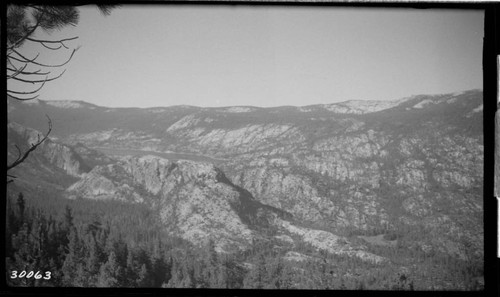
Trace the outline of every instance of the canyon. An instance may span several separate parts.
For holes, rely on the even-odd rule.
[[[128,203],[145,204],[156,212],[168,232],[200,245],[214,239],[218,253],[229,253],[247,248],[256,239],[271,240],[281,249],[303,243],[328,253],[352,257],[378,265],[388,264],[392,259],[377,254],[370,246],[398,246],[428,254],[442,253],[466,261],[483,259],[483,177],[482,90],[472,90],[451,94],[413,96],[392,101],[354,101],[298,107],[288,106],[267,108],[246,106],[208,108],[189,106],[146,108],[109,108],[78,101],[41,101],[20,102],[9,100],[8,161],[17,157],[16,143],[22,151],[34,142],[47,125],[45,113],[51,118],[54,128],[49,138],[24,163],[12,171],[17,178],[8,191],[22,191],[34,196],[39,188],[48,188],[66,199],[118,200]],[[291,253],[287,258],[296,259],[309,256]],[[387,234],[396,234],[394,239],[386,239]]]

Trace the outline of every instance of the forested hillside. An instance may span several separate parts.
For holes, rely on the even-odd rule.
[[[418,271],[411,267],[401,269],[394,265],[382,267],[349,257],[341,257],[319,252],[307,243],[291,249],[278,249],[269,241],[256,241],[246,251],[233,254],[220,254],[215,251],[213,240],[205,246],[196,246],[180,238],[170,236],[164,233],[159,223],[147,208],[122,202],[106,201],[68,200],[44,196],[44,201],[25,199],[21,192],[17,197],[10,196],[7,205],[7,269],[10,273],[9,284],[14,286],[129,287],[244,288],[295,289],[393,289],[399,290],[440,289],[446,288],[435,285],[430,287],[419,278],[425,273],[435,273],[435,277],[444,277],[443,281],[459,281],[464,283],[463,289],[480,289],[480,282],[473,276],[481,273],[482,263],[470,264],[442,255],[427,256],[423,255],[411,255],[400,247],[385,247],[379,246],[374,249],[393,259],[395,263],[404,263],[409,256],[418,258],[420,267],[436,267],[436,270]],[[34,273],[31,277],[12,278],[23,271]],[[441,263],[446,264],[446,272],[437,268]]]

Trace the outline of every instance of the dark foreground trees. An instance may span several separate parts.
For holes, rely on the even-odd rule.
[[[215,241],[210,241],[204,246],[196,246],[166,232],[156,213],[145,205],[124,203],[115,201],[71,200],[47,196],[42,193],[37,198],[26,197],[22,194],[8,196],[6,224],[6,245],[7,281],[10,286],[125,287],[202,288],[294,289],[349,290],[418,290],[447,289],[442,285],[448,282],[456,289],[476,290],[481,288],[476,277],[482,271],[476,271],[467,263],[441,256],[415,257],[421,272],[408,262],[412,259],[409,252],[400,254],[380,248],[377,253],[389,258],[396,264],[378,265],[369,263],[353,257],[332,254],[316,251],[306,244],[298,245],[293,248],[277,248],[277,242],[270,240],[257,240],[245,251],[226,253],[217,252]],[[302,260],[290,260],[287,254],[291,251],[304,255]],[[444,276],[442,282],[435,279]],[[404,271],[399,268],[408,267]]]

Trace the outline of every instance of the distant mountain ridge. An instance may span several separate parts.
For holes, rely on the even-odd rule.
[[[123,133],[122,138],[131,131],[135,134],[143,134],[143,138],[147,136],[150,150],[165,151],[166,142],[171,143],[170,136],[163,133],[173,125],[177,126],[186,121],[195,114],[200,117],[198,124],[221,128],[238,126],[243,127],[258,121],[262,123],[289,123],[295,125],[308,126],[317,131],[322,130],[331,123],[345,120],[349,121],[356,120],[358,116],[365,116],[367,120],[375,119],[370,124],[378,125],[387,123],[393,125],[397,123],[403,126],[420,123],[419,117],[433,105],[434,117],[443,115],[451,116],[460,121],[458,115],[482,117],[481,113],[475,110],[481,107],[483,102],[466,100],[468,98],[478,98],[482,96],[482,91],[473,90],[457,94],[447,94],[428,97],[424,96],[414,96],[395,101],[385,101],[381,107],[376,105],[377,111],[373,111],[373,104],[368,101],[362,103],[372,109],[372,112],[361,114],[359,104],[350,109],[351,113],[346,113],[346,102],[327,105],[315,105],[303,107],[279,107],[267,108],[245,107],[206,108],[187,106],[179,106],[141,109],[137,108],[111,108],[101,107],[80,101],[53,102],[48,104],[44,101],[24,102],[9,100],[8,113],[9,119],[25,126],[37,129],[46,126],[45,114],[51,116],[54,126],[52,137],[80,137],[87,138],[86,134],[107,132],[111,131],[115,134]],[[458,97],[466,99],[459,104],[449,104]],[[482,132],[482,126],[477,125],[478,121],[472,121],[477,132]],[[395,121],[389,120],[393,116],[402,116]]]
[[[250,112],[265,109],[294,108],[303,112],[309,112],[323,109],[337,113],[356,114],[362,114],[380,111],[394,107],[404,102],[421,97],[452,97],[471,92],[483,92],[477,89],[460,92],[429,95],[414,95],[398,99],[388,100],[348,100],[334,103],[322,104],[323,103],[301,106],[290,106],[290,105],[270,107],[260,107],[248,105],[242,105],[222,107],[202,107],[190,105],[177,105],[149,107],[108,107],[80,100],[46,100],[36,99],[25,101],[22,103],[33,106],[40,105],[47,105],[59,108],[63,108],[116,109],[129,109],[137,108],[154,112],[160,112],[163,110],[171,108],[180,109],[209,109],[219,111],[224,111],[234,113]],[[17,101],[8,101],[9,105]]]

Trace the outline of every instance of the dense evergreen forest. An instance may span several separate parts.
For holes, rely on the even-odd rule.
[[[289,249],[277,246],[272,240],[256,240],[248,250],[231,253],[217,253],[213,241],[204,246],[195,246],[180,238],[165,234],[153,211],[139,204],[130,204],[114,201],[71,200],[54,197],[27,198],[21,192],[7,197],[6,244],[7,283],[12,286],[126,287],[204,288],[314,289],[401,290],[441,289],[429,284],[431,278],[441,277],[443,282],[463,283],[466,290],[480,288],[478,281],[474,276],[481,275],[482,263],[469,263],[444,255],[426,255],[415,252],[400,245],[392,248],[371,246],[371,251],[391,259],[391,264],[382,266],[368,263],[355,258],[333,255],[317,250],[304,242]],[[304,254],[309,256],[297,261],[286,260],[285,254],[291,251]]]

